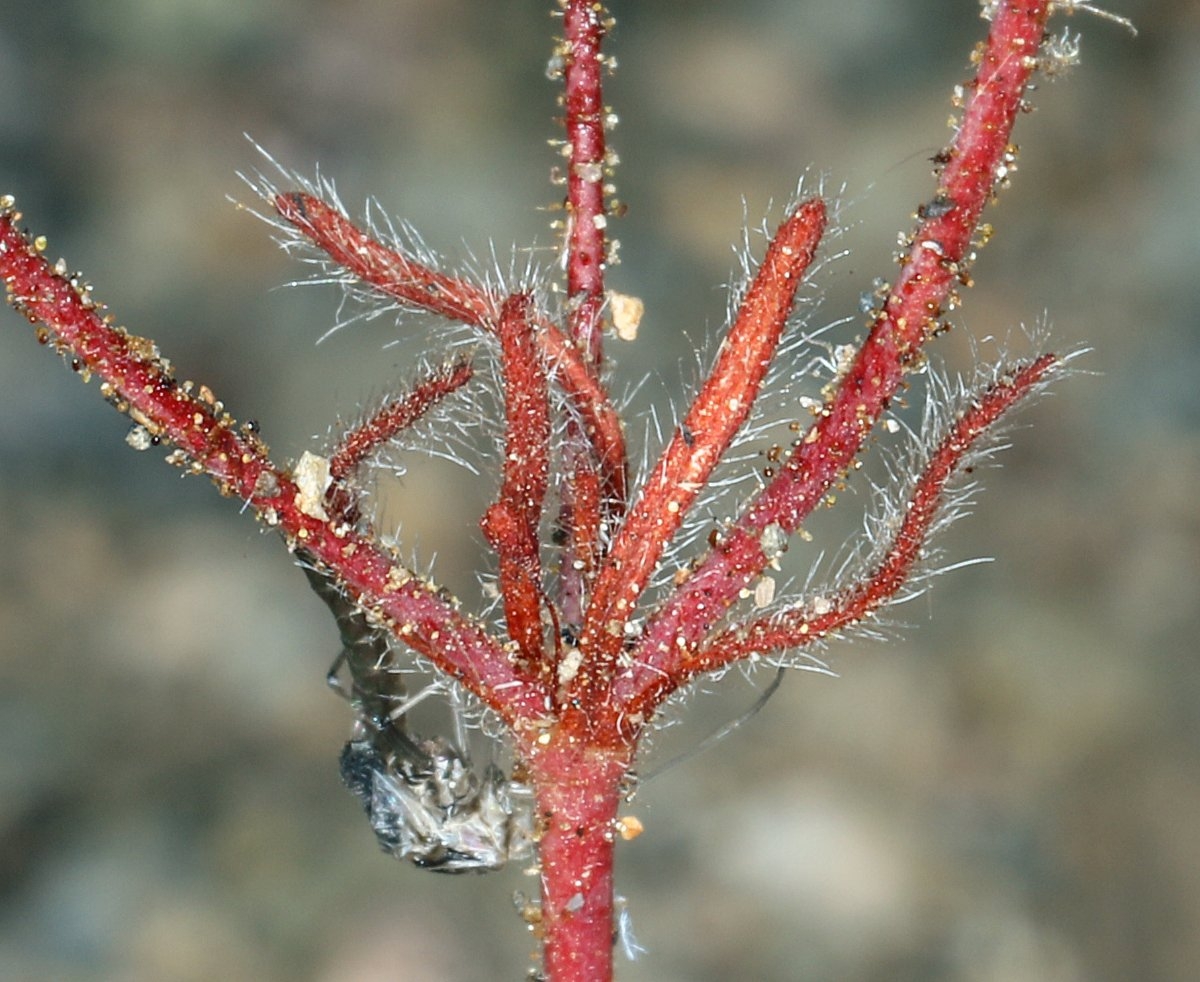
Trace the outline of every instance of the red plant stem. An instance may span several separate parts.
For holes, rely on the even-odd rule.
[[[603,6],[593,0],[562,0],[565,36],[559,51],[563,59],[564,92],[562,98],[567,146],[567,212],[565,254],[567,279],[566,334],[595,369],[603,362],[601,315],[604,299],[604,275],[607,258],[605,190],[607,158],[602,78],[605,65],[601,52],[602,41],[611,23]],[[624,463],[598,455],[588,445],[593,443],[575,422],[569,422],[562,451],[567,475],[558,518],[561,545],[557,600],[563,623],[572,634],[580,631],[588,588],[601,545],[602,524],[620,514],[624,506]],[[601,478],[605,493],[597,494],[596,479]]]
[[[784,535],[794,532],[849,465],[934,330],[956,281],[965,281],[972,236],[1009,151],[1010,134],[1039,51],[1049,0],[1017,0],[999,6],[986,43],[977,51],[979,66],[955,141],[940,157],[946,161],[935,200],[940,207],[925,210],[899,277],[867,339],[816,422],[775,477],[691,577],[655,615],[633,655],[631,668],[616,679],[610,696],[615,707],[647,703],[647,694],[668,692],[661,675],[679,669],[685,650],[694,651],[717,618],[774,556],[761,539],[773,525]]]
[[[348,270],[365,283],[397,299],[453,320],[481,327],[494,325],[498,304],[495,297],[460,278],[439,273],[393,249],[384,246],[359,229],[337,210],[318,198],[303,192],[289,192],[276,195],[273,200],[277,213],[309,238],[335,262]]]
[[[320,507],[307,503],[292,475],[273,464],[260,440],[237,431],[235,421],[204,387],[194,396],[192,383],[179,383],[153,343],[112,325],[99,312],[86,287],[49,264],[38,247],[18,228],[19,214],[10,209],[0,210],[0,270],[13,305],[39,327],[39,339],[53,344],[86,379],[94,373],[103,380],[102,391],[108,401],[146,429],[153,438],[170,440],[188,457],[192,472],[208,474],[222,494],[244,500],[268,526],[279,529],[290,549],[301,548],[336,574],[343,587],[366,609],[375,610],[408,645],[455,678],[507,720],[536,719],[546,713],[550,699],[542,684],[513,667],[496,638],[462,615],[429,584],[408,571],[391,556],[334,519],[316,517]]]
[[[632,748],[605,749],[585,746],[560,728],[546,746],[535,749],[529,757],[537,794],[537,811],[543,827],[539,847],[541,886],[541,923],[544,973],[549,982],[606,982],[612,978],[613,924],[613,863],[614,825],[621,798],[619,786],[631,763]]]
[[[529,320],[530,298],[526,295],[515,295],[504,302],[497,327],[501,345],[501,374],[504,384],[506,431],[502,482],[498,501],[487,510],[481,524],[500,561],[500,593],[503,598],[508,632],[531,667],[541,665],[543,658],[541,615],[542,595],[539,550],[539,527],[548,483],[550,423],[547,377],[534,341]]]
[[[582,643],[593,670],[584,677],[584,684],[602,683],[607,673],[593,669],[612,660],[625,637],[625,627],[664,549],[739,430],[749,416],[788,321],[797,290],[813,258],[825,226],[825,206],[818,198],[803,203],[781,224],[742,303],[736,319],[719,350],[714,367],[645,484],[642,495],[629,512],[596,582]]]
[[[565,41],[564,94],[565,126],[569,151],[567,177],[568,234],[567,251],[568,334],[593,365],[599,365],[602,355],[600,312],[604,297],[604,270],[606,258],[606,238],[605,179],[606,153],[601,80],[604,66],[600,48],[607,28],[608,13],[596,0],[567,0],[564,12]]]
[[[468,361],[460,360],[439,369],[415,386],[412,391],[399,398],[390,400],[368,418],[345,433],[330,458],[329,471],[333,481],[343,481],[353,473],[371,453],[409,427],[441,400],[467,383],[474,373]]]
[[[864,580],[841,592],[827,608],[815,610],[801,606],[723,631],[681,666],[692,675],[715,670],[740,659],[775,654],[812,643],[865,618],[889,601],[911,578],[941,505],[944,489],[981,436],[1061,364],[1056,355],[1047,354],[1010,370],[1004,377],[984,390],[943,438],[927,462],[911,494],[903,520],[881,562]]]
[[[462,279],[433,271],[408,257],[375,241],[332,207],[317,198],[301,192],[276,195],[273,201],[278,214],[313,242],[315,246],[364,283],[387,295],[419,308],[488,331],[496,331],[502,299]],[[582,419],[582,431],[605,478],[607,498],[619,507],[626,497],[626,452],[620,420],[596,371],[567,336],[545,316],[537,312],[530,315],[536,327],[535,336],[558,383],[564,388]]]
[[[583,624],[587,590],[600,560],[601,526],[603,507],[601,499],[602,484],[594,463],[581,449],[574,447],[569,472],[571,476],[564,490],[556,535],[565,545],[560,561],[557,599],[563,628],[570,630],[572,636],[578,635]]]

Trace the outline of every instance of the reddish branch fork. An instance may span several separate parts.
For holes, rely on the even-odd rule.
[[[265,524],[280,531],[291,549],[300,549],[335,574],[339,582],[365,609],[372,610],[404,641],[479,696],[510,722],[541,717],[548,699],[540,683],[515,669],[496,640],[376,543],[324,511],[323,503],[306,494],[292,472],[274,465],[252,427],[239,426],[206,387],[179,381],[153,342],[113,325],[80,277],[69,274],[62,260],[53,265],[44,257],[45,240],[29,238],[10,199],[0,200],[0,270],[12,305],[38,326],[38,340],[54,346],[84,379],[98,375],[104,397],[144,430],[147,441],[173,443],[177,450],[170,459],[197,474],[208,474],[222,494],[246,501]]]
[[[921,354],[922,345],[940,328],[943,311],[956,305],[955,287],[970,284],[968,270],[975,253],[973,239],[984,207],[1011,164],[1016,149],[1008,141],[1031,75],[1037,69],[1049,3],[1019,1],[999,5],[988,39],[973,54],[978,66],[953,143],[937,157],[942,167],[938,187],[910,241],[899,278],[888,295],[865,343],[821,410],[818,419],[794,447],[786,463],[687,580],[655,614],[629,660],[629,666],[608,688],[611,711],[643,720],[661,700],[699,670],[719,668],[737,655],[738,647],[709,648],[702,664],[692,661],[705,638],[746,587],[779,553],[778,543],[793,533],[849,468],[875,424]],[[1014,402],[1053,367],[1053,359],[1032,375],[1021,374]],[[776,650],[805,645],[809,638],[797,632]],[[876,606],[893,591],[875,588]],[[921,483],[933,485],[932,474],[925,474]]]
[[[271,202],[280,217],[309,239],[315,247],[363,283],[413,309],[422,310],[493,333],[497,330],[503,298],[462,278],[444,274],[374,240],[335,208],[305,192],[277,194]],[[606,480],[605,493],[615,502],[623,502],[626,492],[626,454],[621,422],[594,367],[582,356],[576,344],[547,315],[537,311],[533,335],[545,359],[584,422],[584,431]]]
[[[641,610],[644,589],[700,492],[748,418],[790,319],[797,289],[814,258],[825,226],[825,205],[815,198],[798,205],[777,229],[704,385],[627,511],[626,454],[621,425],[600,377],[607,217],[602,43],[608,15],[597,2],[561,0],[565,36],[557,52],[562,65],[567,152],[565,260],[568,297],[560,320],[523,294],[504,297],[377,242],[319,197],[298,191],[272,195],[277,215],[353,277],[401,304],[475,327],[497,338],[505,410],[504,456],[498,493],[481,524],[496,554],[506,639],[458,612],[458,603],[407,569],[377,541],[358,508],[354,474],[375,451],[439,401],[471,385],[472,368],[461,362],[434,372],[350,431],[316,475],[274,465],[255,429],[238,425],[205,387],[179,382],[152,342],[112,325],[79,277],[45,259],[43,242],[25,233],[11,199],[0,200],[0,270],[12,302],[83,377],[97,375],[107,400],[136,421],[139,441],[174,443],[172,458],[244,502],[381,624],[492,708],[512,729],[518,756],[535,789],[541,825],[542,924],[546,974],[554,981],[607,979],[611,974],[613,821],[642,730],[663,699],[698,675],[753,656],[781,656],[862,619],[892,599],[914,572],[949,481],[981,438],[1010,407],[1054,374],[1060,362],[1051,354],[1011,367],[973,397],[926,455],[892,540],[858,583],[842,584],[820,608],[804,602],[729,624],[729,611],[847,471],[969,278],[981,213],[1012,163],[1011,130],[1043,42],[1049,0],[1007,0],[996,5],[953,143],[939,155],[939,181],[901,260],[902,268],[851,365],[829,386],[824,404],[776,474],[699,559],[691,573],[655,610]],[[565,426],[554,427],[552,391],[560,390],[570,408]],[[555,528],[553,550],[541,542],[547,524]]]

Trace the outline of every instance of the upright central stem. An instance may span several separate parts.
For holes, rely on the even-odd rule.
[[[541,888],[544,971],[549,982],[608,982],[612,979],[614,825],[620,800],[620,783],[629,765],[632,748],[607,749],[581,746],[562,734],[561,727],[553,744],[538,750],[531,763],[537,794],[537,811],[543,825],[539,847]]]
[[[567,252],[567,286],[569,302],[569,334],[596,365],[601,359],[600,314],[604,293],[604,266],[606,255],[606,216],[604,198],[606,153],[601,79],[603,67],[601,44],[607,25],[607,11],[592,0],[568,0],[564,13],[566,49],[565,78],[565,124],[569,153],[567,180],[568,231]]]
[[[603,103],[602,78],[605,65],[600,46],[612,22],[602,4],[596,0],[560,0],[564,18],[564,40],[555,53],[562,57],[564,91],[562,98],[567,145],[566,250],[567,297],[565,333],[578,348],[583,361],[597,371],[603,359],[601,315],[605,297],[604,277],[607,255],[606,170],[609,160],[605,137],[606,110]],[[600,556],[606,520],[619,514],[624,502],[625,460],[595,455],[595,435],[589,422],[569,420],[563,448],[564,466],[570,477],[561,488],[559,527],[562,540],[557,592],[561,629],[576,636],[582,627],[588,589]]]

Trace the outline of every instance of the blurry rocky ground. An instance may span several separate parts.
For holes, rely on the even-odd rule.
[[[828,653],[841,678],[792,675],[764,711],[718,747],[649,783],[632,806],[647,832],[620,850],[619,880],[646,956],[620,969],[623,980],[1184,980],[1200,960],[1200,688],[1196,652],[1200,535],[1199,357],[1200,12],[1192,2],[1119,4],[1143,30],[1138,40],[1090,16],[1059,23],[1085,32],[1083,68],[1035,95],[1036,113],[1019,121],[1020,173],[990,218],[998,233],[981,258],[958,330],[936,345],[952,366],[969,363],[968,336],[999,335],[1049,313],[1057,346],[1091,346],[1078,375],[1027,412],[972,518],[944,540],[951,559],[997,558],[939,579],[931,596],[905,608],[902,641],[836,646]],[[0,366],[0,977],[62,980],[474,980],[520,979],[532,947],[510,899],[533,886],[518,870],[482,879],[434,877],[380,855],[335,766],[350,714],[322,681],[336,643],[332,624],[276,541],[209,487],[124,446],[126,425],[7,316]],[[387,317],[314,344],[335,316],[333,292],[271,289],[301,273],[225,195],[248,196],[234,174],[260,164],[243,132],[306,173],[318,162],[354,209],[371,193],[450,256],[535,240],[546,247],[554,89],[543,76],[552,25],[544,2],[223,0],[2,3],[0,7],[0,185],[127,325],[156,339],[184,376],[207,382],[239,418],[255,417],[282,458],[319,445],[329,423],[407,377],[411,360]],[[619,347],[618,387],[650,374],[637,407],[692,378],[691,345],[720,327],[734,241],[811,166],[843,182],[849,256],[824,274],[828,318],[850,314],[931,187],[928,158],[945,142],[949,95],[982,28],[974,1],[615,3],[620,196],[631,210],[615,227],[624,260],[610,282],[647,302],[640,340]],[[443,465],[413,461],[391,515],[449,585],[469,593],[478,540],[474,522],[491,489]],[[659,740],[660,760],[746,707],[754,691],[735,675],[688,703],[685,723]],[[862,494],[815,530],[832,552],[853,530]]]

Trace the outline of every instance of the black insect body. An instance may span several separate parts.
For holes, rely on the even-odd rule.
[[[402,672],[394,665],[388,632],[370,624],[366,615],[328,577],[302,561],[302,567],[312,587],[335,616],[343,648],[328,674],[329,683],[347,696],[356,713],[354,733],[341,752],[340,769],[344,783],[362,803],[381,847],[392,855],[426,869],[444,873],[485,872],[502,868],[507,862],[528,857],[533,851],[532,793],[523,785],[511,781],[493,764],[478,775],[465,752],[447,738],[420,738],[408,732],[404,714],[420,697],[409,697]],[[349,670],[349,688],[339,680],[343,664]]]
[[[372,740],[352,740],[344,746],[340,760],[343,781],[362,801],[381,847],[393,855],[430,870],[449,873],[484,872],[502,868],[508,861],[527,857],[532,851],[531,795],[520,786],[512,784],[498,768],[490,765],[480,777],[449,742],[436,738],[413,746],[416,752],[387,759]]]

